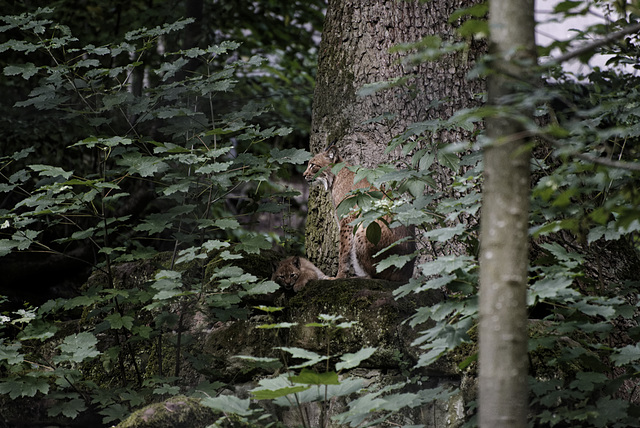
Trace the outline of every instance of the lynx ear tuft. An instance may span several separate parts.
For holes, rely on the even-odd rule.
[[[275,272],[278,268],[280,264],[280,262],[276,261],[271,261],[270,264],[272,272],[272,274],[275,274]]]
[[[338,140],[336,139],[333,140],[326,146],[325,151],[327,151],[333,147],[334,146],[335,146]]]
[[[300,269],[300,258],[297,256],[293,258],[293,264],[296,268]]]
[[[329,158],[329,159],[333,160],[337,158],[338,156],[338,148],[335,144],[335,140],[327,149],[326,151]]]

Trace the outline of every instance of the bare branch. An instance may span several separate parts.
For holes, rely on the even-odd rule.
[[[594,50],[602,46],[607,45],[625,36],[626,35],[640,31],[640,23],[635,23],[637,24],[630,25],[620,30],[610,34],[602,38],[582,46],[573,51],[565,53],[542,64],[543,67],[548,67],[560,64],[567,61]]]
[[[605,158],[601,158],[580,153],[576,153],[571,155],[591,163],[592,163],[610,167],[623,169],[631,171],[640,172],[640,163],[631,162],[617,161]]]
[[[636,172],[640,172],[640,163],[634,162],[618,161],[589,155],[581,153],[574,152],[567,155],[592,163],[609,167],[623,169]],[[540,138],[549,143],[555,147],[562,147],[562,144],[556,140],[543,134],[531,134],[532,136]]]

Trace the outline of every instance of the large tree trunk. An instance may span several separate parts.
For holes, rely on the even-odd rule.
[[[527,427],[528,398],[527,393],[527,347],[528,331],[526,299],[528,259],[528,220],[530,185],[529,171],[530,155],[521,125],[516,120],[499,116],[487,119],[487,133],[491,142],[484,152],[484,174],[483,203],[481,220],[479,356],[479,426],[490,428],[509,427]],[[518,86],[527,85],[527,78],[536,79],[528,72],[535,64],[533,0],[491,0],[490,5],[490,51],[493,55],[495,71],[488,80],[488,101],[490,105],[503,106],[504,97],[518,92]]]
[[[403,53],[389,53],[389,48],[400,43],[415,42],[428,35],[439,35],[444,40],[458,40],[454,25],[448,23],[449,14],[474,2],[467,0],[446,0],[435,2],[401,1],[331,0],[328,7],[320,50],[312,119],[311,152],[316,153],[324,149],[328,143],[337,140],[341,155],[348,163],[370,167],[382,162],[400,159],[399,151],[385,156],[384,151],[391,138],[404,130],[408,124],[433,118],[447,118],[456,110],[477,103],[477,94],[483,91],[483,82],[466,80],[467,72],[472,68],[477,52],[475,48],[469,52],[448,55],[437,61],[422,64],[417,67],[400,63]],[[335,273],[337,268],[338,237],[331,204],[323,189],[316,185],[310,192],[306,234],[307,256],[328,274]],[[404,87],[381,91],[369,96],[358,96],[357,92],[364,84],[394,79],[410,76],[411,90]],[[449,132],[432,136],[431,142],[452,142],[462,137],[459,133]],[[448,181],[448,174],[441,170],[439,180],[444,189]],[[391,119],[370,121],[386,114],[392,114]],[[431,104],[434,100],[445,100],[436,107]]]

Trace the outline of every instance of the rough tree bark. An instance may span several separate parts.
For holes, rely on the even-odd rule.
[[[486,120],[487,133],[491,142],[484,152],[484,173],[483,204],[481,217],[479,359],[479,427],[507,427],[514,428],[527,426],[527,345],[528,333],[526,297],[528,256],[528,220],[530,185],[529,171],[530,155],[528,143],[522,136],[522,126],[514,120],[498,116]],[[491,0],[489,9],[490,51],[493,55],[495,71],[488,79],[488,104],[500,106],[505,96],[516,93],[519,85],[527,85],[527,77],[532,78],[530,71],[535,63],[533,0]]]
[[[384,151],[391,138],[404,130],[408,124],[433,118],[448,118],[455,110],[478,103],[478,94],[484,90],[482,81],[471,81],[465,78],[481,48],[446,56],[438,60],[415,67],[401,63],[402,54],[389,52],[389,48],[400,43],[417,41],[428,35],[439,35],[444,40],[456,40],[455,25],[447,22],[450,14],[460,8],[473,4],[477,0],[445,0],[434,2],[383,0],[372,2],[365,0],[329,0],[320,50],[312,119],[311,152],[317,153],[333,140],[337,140],[341,155],[348,163],[370,167],[383,162],[400,159],[399,151],[385,156]],[[331,204],[324,191],[316,185],[310,192],[306,234],[307,256],[326,273],[332,275],[337,270],[337,228],[331,212]],[[356,94],[364,84],[399,78],[409,76],[412,90],[396,88],[363,97]],[[463,136],[455,131],[432,136],[431,142],[456,142]],[[442,171],[438,180],[444,188],[448,181],[447,173]],[[390,120],[370,120],[391,113]],[[443,100],[436,107],[430,103],[436,100]]]

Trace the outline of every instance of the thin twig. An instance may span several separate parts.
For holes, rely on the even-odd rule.
[[[609,167],[623,169],[636,172],[640,172],[640,163],[632,162],[618,161],[606,158],[602,158],[575,152],[573,153],[569,153],[569,155],[588,162]],[[541,138],[555,147],[561,147],[561,145],[558,141],[543,134],[532,134],[532,136]]]
[[[593,163],[605,166],[616,168],[623,169],[636,172],[640,172],[640,163],[620,161],[617,161],[606,158],[601,158],[580,153],[576,153],[571,156]]]
[[[640,31],[640,23],[635,23],[637,24],[630,25],[622,29],[592,42],[584,45],[572,51],[551,59],[541,65],[544,67],[548,67],[555,66],[601,47],[609,44],[627,35]]]

